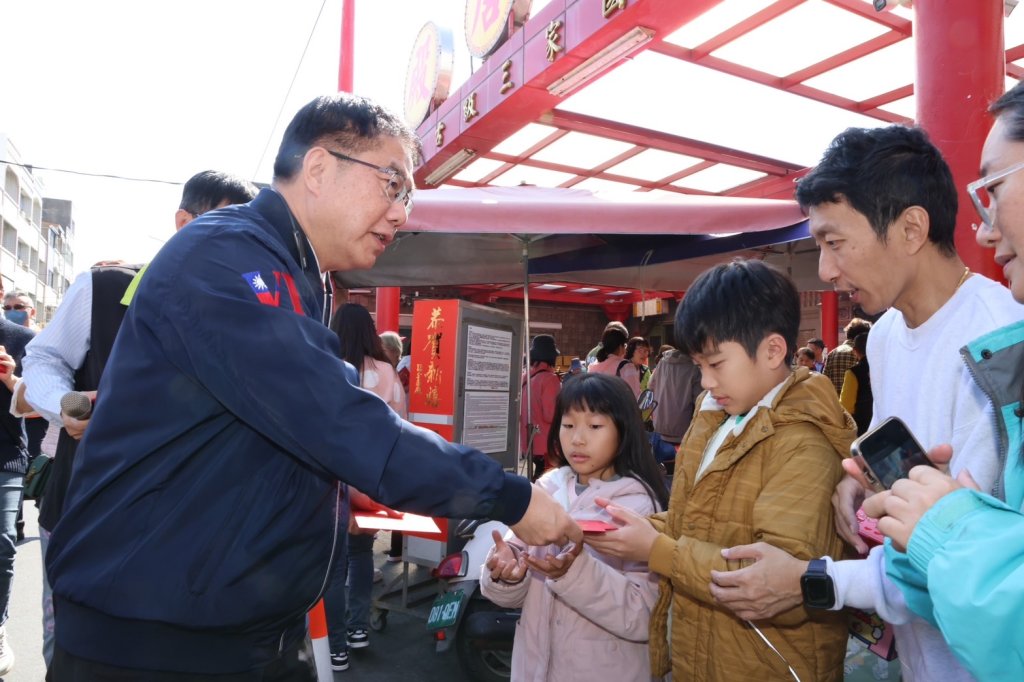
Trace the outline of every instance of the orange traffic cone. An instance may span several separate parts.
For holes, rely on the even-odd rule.
[[[330,651],[325,610],[322,598],[311,610],[308,614],[308,628],[313,650],[314,658],[319,682],[332,682],[334,678],[330,660]]]

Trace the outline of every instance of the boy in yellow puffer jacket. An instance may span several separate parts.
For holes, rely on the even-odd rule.
[[[848,630],[842,614],[798,606],[769,620],[748,623],[717,603],[710,591],[711,571],[732,568],[722,556],[721,549],[763,540],[805,559],[841,555],[842,544],[833,527],[830,497],[842,474],[841,460],[857,432],[852,419],[842,408],[829,380],[804,368],[790,370],[800,319],[799,297],[791,280],[759,261],[736,261],[710,269],[698,278],[677,311],[675,335],[680,351],[690,355],[701,369],[704,394],[680,449],[668,511],[646,519],[610,504],[607,508],[622,528],[586,538],[600,553],[649,563],[649,568],[662,576],[658,601],[652,613],[650,640],[652,672],[660,676],[671,671],[675,680],[729,682],[742,679],[840,681]]]

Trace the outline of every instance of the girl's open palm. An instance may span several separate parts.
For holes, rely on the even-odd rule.
[[[527,557],[527,562],[530,568],[552,579],[558,579],[565,575],[582,550],[583,543],[572,543],[557,555],[549,553],[542,557]]]
[[[484,566],[490,571],[492,580],[508,583],[518,583],[525,577],[527,568],[524,557],[513,546],[506,543],[499,531],[492,529],[492,534],[495,544],[488,556]]]

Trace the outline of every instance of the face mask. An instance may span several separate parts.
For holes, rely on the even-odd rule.
[[[28,310],[9,310],[4,312],[5,318],[11,322],[24,327],[28,319]]]

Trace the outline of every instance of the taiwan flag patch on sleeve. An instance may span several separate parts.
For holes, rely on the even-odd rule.
[[[254,272],[244,273],[242,276],[252,289],[258,299],[261,303],[275,307],[279,307],[280,299],[280,293],[275,283],[275,289],[272,293],[258,270]]]
[[[282,286],[286,290],[292,310],[299,314],[304,314],[300,295],[294,279],[289,273],[275,271],[271,272],[271,278],[265,279],[262,273],[257,271],[242,274],[243,278],[251,288],[260,303],[274,307],[280,307]]]

